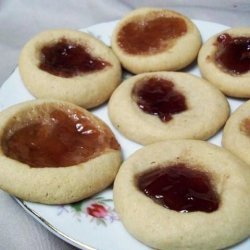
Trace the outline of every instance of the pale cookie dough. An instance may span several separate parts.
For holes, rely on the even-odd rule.
[[[229,108],[227,100],[221,92],[202,79],[187,73],[175,72],[155,72],[153,73],[146,73],[137,75],[126,80],[115,90],[110,99],[108,106],[108,114],[114,126],[126,137],[141,144],[147,144],[168,139],[207,139],[216,133],[224,125],[229,113]],[[174,88],[185,96],[187,106],[187,110],[181,112],[173,115],[171,120],[164,122],[157,116],[146,113],[140,109],[132,97],[132,92],[135,85],[153,77],[169,80],[173,82]]]
[[[250,101],[247,101],[247,102],[243,104],[231,115],[226,124],[224,128],[223,133],[222,143],[224,147],[236,155],[250,165]]]
[[[38,98],[54,98],[74,103],[85,108],[92,108],[101,104],[107,100],[121,80],[121,68],[120,63],[110,48],[89,34],[83,32],[71,30],[48,30],[39,34],[30,40],[22,49],[19,61],[19,68],[22,80],[32,95]],[[41,52],[44,46],[53,45],[63,40],[64,39],[74,45],[72,46],[79,45],[84,47],[89,54],[94,58],[105,62],[106,65],[103,69],[86,72],[81,72],[73,76],[68,77],[64,77],[52,74],[40,68],[41,58],[42,56]],[[87,66],[93,62],[91,60],[86,62]]]
[[[115,208],[119,215],[125,227],[136,239],[153,248],[162,250],[165,249],[222,249],[241,241],[249,236],[250,228],[249,212],[250,202],[250,191],[249,187],[250,179],[250,168],[242,161],[231,153],[220,147],[202,141],[184,140],[172,140],[163,142],[152,144],[141,149],[135,153],[122,164],[114,183],[114,198]],[[156,203],[137,188],[137,176],[149,170],[173,163],[185,163],[199,170],[209,174],[213,187],[219,196],[219,205],[218,209],[210,213],[197,211],[195,212],[181,213],[164,207]]]
[[[112,48],[125,68],[129,71],[136,74],[145,72],[169,70],[179,70],[190,64],[196,57],[201,45],[201,39],[200,34],[197,28],[190,19],[177,12],[171,10],[156,8],[141,8],[133,11],[120,20],[112,34]],[[120,38],[124,28],[134,24],[138,25],[137,29],[136,29],[128,35],[129,42],[131,49],[136,47],[130,42],[131,38],[139,40],[137,45],[139,52],[134,51],[134,48],[130,51],[126,50],[123,44],[121,46]],[[156,36],[156,34],[148,34],[152,31],[161,33],[158,40],[155,42],[148,42],[151,38]],[[158,22],[161,24],[167,24],[166,27],[158,27],[159,24],[151,23],[155,20],[161,20],[165,18],[169,19]],[[177,20],[180,28],[177,37],[175,33],[178,28],[176,28],[173,20]],[[163,33],[169,34],[169,36],[164,34]],[[127,31],[123,33],[126,34]]]
[[[119,168],[121,162],[120,147],[110,129],[99,119],[84,109],[71,103],[55,100],[41,100],[27,102],[13,106],[1,112],[0,117],[1,121],[0,130],[0,188],[13,195],[25,200],[48,204],[64,204],[78,201],[88,197],[104,189],[112,183]],[[39,152],[41,147],[39,141],[29,143],[29,150],[22,149],[19,144],[9,143],[14,134],[21,129],[37,123],[42,123],[43,127],[31,135],[33,141],[37,133],[40,137],[39,140],[43,141],[43,137],[48,138],[44,141],[43,150],[46,146],[51,148],[49,152],[40,156],[34,160],[43,163],[43,155],[50,157],[53,161],[58,162],[58,157],[64,161],[60,161],[57,166],[45,162],[45,165],[36,165],[33,158],[32,164],[27,164],[27,158],[22,159],[15,157],[10,153],[11,148],[15,147],[23,152],[22,156],[30,155],[28,158],[32,159],[33,152]],[[75,143],[71,141],[74,145],[69,144],[67,138],[68,134],[63,132],[58,135],[58,141],[51,142],[50,139],[54,132],[46,129],[46,125],[55,124],[50,128],[55,128],[60,121],[64,127],[60,131],[68,131],[69,127],[65,128],[65,123],[59,119],[63,112],[70,120],[76,122],[75,126],[78,132],[76,132]],[[94,144],[87,145],[84,147],[74,146],[84,133],[88,136],[98,136]],[[86,158],[79,160],[79,149],[84,155],[86,151]],[[77,163],[72,165],[67,162],[72,159]],[[27,146],[27,142],[22,141],[23,148]],[[85,118],[88,125],[80,125],[86,123],[81,123]],[[57,111],[57,115],[51,118],[52,113]],[[87,150],[94,151],[89,155]],[[53,142],[53,148],[50,147]],[[64,147],[63,151],[59,150]]]
[[[250,43],[250,27],[243,27],[241,28],[232,28],[224,31],[214,36],[207,41],[202,47],[199,53],[198,58],[198,65],[201,72],[202,76],[228,96],[236,97],[249,98],[250,96],[250,67],[247,72],[241,74],[239,73],[234,73],[225,69],[225,68],[216,62],[215,58],[215,54],[218,53],[218,45],[217,38],[223,34],[229,34],[232,38],[237,37],[248,37],[249,43]],[[244,60],[248,60],[248,65],[250,65],[250,61],[249,52],[241,57]]]

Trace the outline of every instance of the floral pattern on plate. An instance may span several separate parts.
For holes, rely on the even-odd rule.
[[[74,203],[68,205],[58,206],[59,212],[56,214],[60,216],[63,212],[70,213],[80,222],[85,219],[92,223],[96,223],[98,225],[106,226],[110,223],[112,223],[119,220],[118,216],[115,211],[113,204],[113,200],[102,196],[97,196],[90,199]]]

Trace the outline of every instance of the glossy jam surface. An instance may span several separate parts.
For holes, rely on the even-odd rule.
[[[249,118],[245,118],[240,124],[240,131],[241,131],[245,134],[250,137],[250,116]]]
[[[215,54],[215,59],[218,64],[225,70],[232,74],[242,74],[247,72],[250,71],[250,37],[231,37],[229,34],[225,33],[217,37],[217,51]]]
[[[139,189],[157,203],[167,208],[180,212],[191,212],[200,211],[209,213],[218,209],[219,205],[219,198],[217,193],[213,189],[209,176],[205,173],[194,169],[190,169],[188,165],[181,163],[169,166],[157,168],[143,174],[139,176],[137,181]]]
[[[142,20],[131,22],[127,24],[122,28],[118,34],[118,43],[121,48],[125,51],[130,54],[152,54],[160,52],[168,47],[173,41],[175,39],[183,35],[187,32],[187,27],[185,22],[183,19],[176,17],[169,17],[159,16],[151,20]]]
[[[132,94],[133,98],[136,102],[140,109],[149,114],[156,115],[164,122],[166,122],[172,119],[172,115],[185,111],[187,108],[185,97],[178,91],[174,89],[174,85],[171,81],[161,78],[154,77],[143,80],[143,82],[138,82],[133,89]]]
[[[68,78],[73,77],[79,75],[83,73],[87,73],[104,69],[105,67],[110,65],[109,63],[100,59],[92,57],[90,53],[88,52],[86,48],[73,42],[69,41],[65,39],[60,39],[57,43],[53,44],[49,44],[43,47],[40,52],[40,63],[39,68],[51,74],[61,77]]]
[[[65,167],[85,162],[99,155],[107,149],[119,149],[119,145],[114,137],[108,129],[101,130],[86,116],[78,111],[72,111],[68,112],[59,110],[55,110],[50,113],[49,117],[41,121],[26,126],[16,131],[7,139],[5,139],[3,147],[5,155],[11,158],[27,164],[32,167]]]

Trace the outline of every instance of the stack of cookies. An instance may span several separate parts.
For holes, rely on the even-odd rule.
[[[114,204],[124,226],[136,239],[149,246],[158,249],[221,249],[234,244],[248,237],[250,230],[249,212],[250,202],[250,100],[243,105],[230,116],[230,106],[226,97],[250,98],[250,28],[237,28],[226,30],[216,35],[203,44],[199,30],[188,17],[170,10],[154,8],[141,8],[130,13],[118,22],[112,34],[111,49],[97,39],[86,33],[72,30],[52,30],[41,33],[26,44],[21,53],[19,64],[20,75],[26,87],[37,100],[16,105],[0,113],[0,141],[0,188],[22,199],[49,204],[63,204],[81,200],[99,192],[114,182]],[[122,163],[121,152],[123,147],[106,124],[91,113],[92,109],[107,104],[109,118],[115,129],[125,137],[144,146]],[[221,148],[205,141],[222,129],[225,124]],[[186,68],[194,63],[197,58],[202,78],[184,72]],[[122,68],[131,74],[128,79],[122,81]]]

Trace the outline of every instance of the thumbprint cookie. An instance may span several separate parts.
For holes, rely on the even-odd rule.
[[[124,226],[130,234],[143,243],[155,249],[224,249],[245,239],[249,236],[250,228],[249,212],[250,202],[250,168],[245,163],[225,149],[203,141],[193,140],[171,140],[148,145],[137,151],[122,164],[114,183],[114,198],[115,208],[119,215]]]
[[[195,24],[188,18],[179,13],[170,10],[157,8],[141,8],[133,11],[119,21],[112,35],[112,48],[122,64],[124,68],[131,72],[136,74],[145,72],[158,71],[162,71],[179,70],[190,64],[196,57],[201,45],[201,36]]]
[[[85,108],[92,108],[101,104],[109,98],[112,92],[120,82],[121,78],[121,68],[120,63],[110,48],[97,39],[86,33],[72,30],[49,30],[39,34],[28,42],[24,47],[21,52],[19,63],[20,74],[23,81],[28,90],[37,98],[53,98],[74,103]]]
[[[228,103],[224,95],[217,89],[202,79],[187,73],[177,72],[153,72],[149,73],[143,73],[130,78],[126,80],[113,92],[108,105],[108,110],[109,116],[114,126],[126,137],[141,144],[148,144],[167,139],[207,139],[213,135],[224,125],[229,113],[229,108]]]
[[[250,101],[247,101],[247,102],[243,104],[231,115],[226,124],[224,128],[223,133],[222,143],[224,147],[239,157],[243,160],[250,165]]]
[[[111,184],[115,177],[121,162],[120,147],[113,134],[109,128],[101,120],[90,113],[86,110],[74,104],[62,101],[45,99],[40,99],[33,101],[25,102],[11,107],[1,112],[0,117],[1,122],[0,129],[0,188],[19,198],[30,201],[48,204],[64,204],[78,201],[88,197],[102,190]]]
[[[210,38],[202,47],[198,56],[198,63],[202,76],[228,96],[244,98],[249,98],[250,96],[250,27],[244,28],[234,28],[226,30]]]

